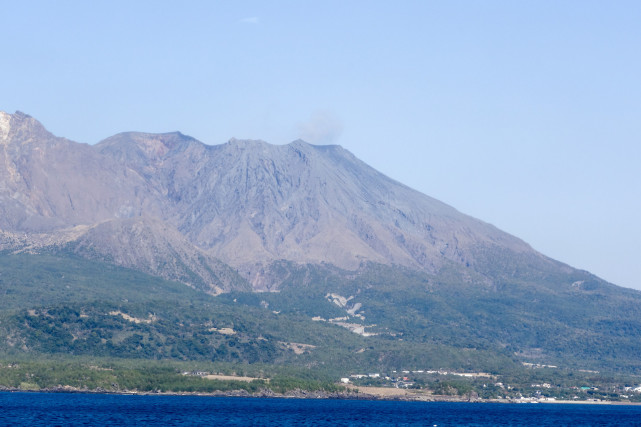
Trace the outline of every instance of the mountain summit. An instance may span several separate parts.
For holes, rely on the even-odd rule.
[[[169,246],[223,262],[235,268],[258,289],[271,289],[279,285],[268,273],[271,264],[284,261],[299,265],[330,265],[353,272],[371,263],[401,266],[434,274],[453,268],[463,276],[491,284],[497,280],[490,265],[497,256],[517,260],[535,270],[563,267],[540,255],[521,240],[397,182],[374,170],[340,146],[315,146],[299,140],[279,147],[262,141],[231,140],[226,144],[210,146],[177,132],[158,134],[131,132],[118,134],[92,146],[53,136],[36,120],[20,112],[0,115],[0,161],[6,166],[0,172],[0,228],[6,233],[25,233],[30,246],[42,241],[79,248],[94,247],[94,252],[117,263],[173,278],[185,277],[185,273],[170,273],[171,268],[155,269],[135,257],[114,256],[114,252],[138,253],[135,248],[146,238],[142,234],[136,239],[119,238],[117,250],[114,240],[95,230],[117,227],[116,235],[133,232],[131,220],[137,218],[155,231],[146,234],[155,239],[154,264],[175,256]],[[196,273],[206,288],[228,290],[232,284],[212,284],[213,277]],[[68,230],[89,227],[82,237]],[[204,271],[192,261],[187,263],[197,271]]]

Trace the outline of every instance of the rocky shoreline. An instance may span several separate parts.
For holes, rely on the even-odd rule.
[[[277,393],[269,389],[264,389],[255,393],[251,393],[245,390],[200,392],[166,391],[113,390],[109,390],[101,388],[90,389],[67,386],[60,386],[37,389],[28,389],[0,386],[0,392],[53,393],[76,393],[99,394],[132,395],[158,395],[181,396],[202,396],[225,397],[270,398],[315,399],[343,399],[358,400],[425,401],[467,402],[472,400],[456,396],[445,396],[422,394],[413,394],[392,396],[365,392],[353,389],[347,391],[329,392],[319,390],[313,391],[297,389],[282,393]]]
[[[0,392],[39,393],[101,394],[125,395],[164,396],[200,396],[223,397],[262,398],[291,399],[320,399],[390,401],[443,402],[478,403],[529,404],[541,403],[550,404],[628,405],[639,406],[641,403],[613,401],[539,400],[495,399],[483,399],[469,395],[459,396],[436,395],[424,393],[410,393],[403,395],[387,395],[364,392],[353,389],[349,391],[341,392],[310,391],[297,389],[281,394],[268,389],[255,393],[250,393],[245,390],[204,392],[177,392],[155,391],[121,390],[116,391],[99,388],[95,389],[84,389],[68,386],[60,386],[35,390],[27,390],[11,387],[0,386]]]

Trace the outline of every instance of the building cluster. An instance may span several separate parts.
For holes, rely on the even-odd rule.
[[[408,388],[413,387],[415,383],[411,378],[416,378],[416,374],[431,375],[451,375],[472,378],[478,378],[482,377],[491,378],[495,377],[487,373],[477,372],[462,373],[460,372],[454,372],[443,370],[404,370],[398,371],[394,370],[388,375],[379,373],[357,374],[353,374],[348,377],[341,378],[342,383],[347,384],[354,380],[361,380],[366,379],[379,380],[383,386],[390,386],[398,388]]]

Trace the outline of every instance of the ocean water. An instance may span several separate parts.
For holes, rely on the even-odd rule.
[[[253,398],[229,398],[198,396],[150,396],[38,393],[0,393],[0,426],[209,426],[228,425],[251,426],[552,426],[628,426],[641,425],[641,406],[553,404],[442,403],[339,400],[269,399]]]

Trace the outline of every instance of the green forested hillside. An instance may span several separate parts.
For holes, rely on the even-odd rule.
[[[427,347],[450,347],[468,350],[487,351],[521,362],[558,365],[571,368],[641,373],[641,292],[617,287],[588,273],[572,269],[551,276],[521,277],[517,274],[497,286],[471,281],[459,276],[442,274],[436,277],[408,269],[372,265],[359,274],[308,266],[304,274],[292,275],[293,279],[280,293],[220,296],[224,299],[232,298],[257,307],[264,300],[274,310],[329,319],[344,316],[349,309],[360,305],[356,313],[363,317],[349,316],[349,322],[363,324],[366,332],[377,333],[379,339],[418,343]],[[333,293],[350,299],[345,308],[340,308],[326,296]]]
[[[390,336],[363,337],[337,325],[311,320],[308,307],[319,307],[319,313],[339,316],[345,313],[323,297],[299,300],[295,293],[283,292],[282,302],[277,302],[279,294],[230,294],[213,297],[180,284],[165,281],[128,270],[76,258],[21,254],[0,256],[2,280],[0,291],[5,297],[0,306],[0,332],[4,338],[0,345],[3,352],[10,354],[58,354],[147,359],[162,359],[284,364],[306,366],[338,376],[353,371],[379,369],[391,366],[440,364],[449,368],[473,367],[471,361],[484,366],[500,365],[497,360],[510,359],[497,354],[414,340],[395,340]],[[297,355],[291,343],[304,345]]]
[[[36,360],[53,358],[64,363],[90,359],[132,361],[135,373],[152,361],[191,363],[220,370],[269,372],[271,377],[287,367],[291,375],[331,381],[356,373],[431,370],[489,373],[527,381],[542,373],[527,367],[534,365],[555,365],[546,378],[565,377],[584,370],[598,371],[606,377],[620,373],[634,376],[640,372],[641,336],[638,292],[618,289],[586,273],[573,271],[570,276],[532,283],[524,281],[497,288],[466,282],[453,276],[434,277],[406,269],[372,265],[358,274],[331,268],[307,266],[292,268],[292,273],[279,293],[228,293],[215,297],[185,286],[113,266],[62,255],[3,254],[0,260],[0,360]]]

